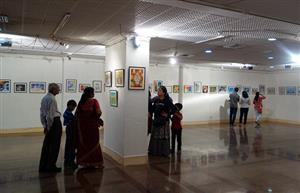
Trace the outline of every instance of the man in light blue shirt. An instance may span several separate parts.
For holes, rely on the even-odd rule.
[[[58,111],[57,104],[55,97],[60,91],[59,86],[55,83],[50,83],[48,88],[48,92],[43,98],[41,102],[40,112],[40,116],[41,122],[43,126],[45,136],[42,149],[40,162],[39,167],[39,172],[60,172],[61,168],[56,167],[56,162],[58,157],[60,146],[62,131],[62,124],[60,119],[61,113]]]

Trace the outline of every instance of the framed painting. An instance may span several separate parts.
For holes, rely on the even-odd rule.
[[[297,87],[295,86],[287,86],[286,89],[286,95],[297,95]]]
[[[203,85],[202,88],[202,93],[208,93],[209,89],[209,86],[207,85]]]
[[[77,91],[77,80],[75,79],[66,79],[66,88],[65,88],[67,93],[76,93]]]
[[[266,95],[265,94],[265,85],[259,85],[259,90],[260,94]]]
[[[210,86],[209,87],[209,93],[212,94],[216,94],[217,92],[217,86],[212,85]]]
[[[100,80],[93,80],[92,85],[93,89],[94,87],[94,92],[97,93],[101,93],[102,91],[102,81]]]
[[[14,85],[14,93],[27,93],[27,83],[23,82],[15,82]]]
[[[180,86],[178,85],[173,85],[173,93],[179,93],[180,91]]]
[[[124,78],[125,74],[125,70],[123,69],[116,69],[115,72],[115,86],[118,87],[124,87],[125,77]]]
[[[145,67],[138,67],[130,66],[128,72],[129,73],[128,78],[128,89],[131,90],[144,90],[145,88]]]
[[[29,92],[32,93],[46,93],[46,82],[42,82],[34,81],[35,82],[30,82],[29,85]]]
[[[91,87],[91,84],[84,83],[80,83],[79,86],[79,92],[83,92],[86,87]]]
[[[286,93],[286,87],[279,87],[278,90],[279,95],[285,95]]]
[[[259,92],[259,89],[257,88],[252,88],[252,95],[256,95],[256,92]]]
[[[202,91],[202,82],[200,81],[195,81],[194,84],[194,92],[197,93],[201,93]]]
[[[267,94],[270,95],[275,95],[275,91],[276,91],[275,87],[268,87],[267,90]]]
[[[10,93],[11,91],[11,80],[7,79],[0,79],[0,93]]]
[[[298,86],[298,95],[300,95],[300,86]]]
[[[159,87],[163,85],[163,81],[161,80],[154,80],[153,82],[154,88],[154,92],[157,92],[159,88]]]
[[[219,94],[223,94],[227,93],[227,86],[225,85],[219,85],[218,88],[218,92]]]
[[[168,93],[172,93],[172,86],[166,86],[167,91]]]
[[[192,93],[193,91],[193,86],[191,85],[184,85],[184,93]]]
[[[118,107],[118,91],[116,90],[110,90],[109,93],[110,102],[110,106],[114,107]]]
[[[234,90],[235,86],[228,86],[228,93],[230,93],[230,94],[234,92]]]
[[[246,91],[249,95],[251,92],[251,87],[249,86],[243,86],[243,87],[242,91]]]
[[[110,71],[106,71],[105,74],[105,87],[112,87],[112,72]]]

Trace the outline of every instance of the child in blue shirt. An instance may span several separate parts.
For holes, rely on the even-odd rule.
[[[74,116],[72,112],[73,112],[77,105],[76,101],[74,100],[69,100],[67,103],[67,108],[64,113],[63,115],[64,119],[63,125],[66,126],[66,139],[65,148],[64,161],[64,165],[68,167],[76,168],[75,159],[75,154],[74,137],[75,133],[74,132],[73,124]]]

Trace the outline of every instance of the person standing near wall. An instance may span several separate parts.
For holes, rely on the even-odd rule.
[[[234,92],[229,95],[230,109],[230,115],[229,117],[230,121],[229,119],[230,126],[234,126],[234,124],[236,117],[238,105],[239,99],[240,101],[240,96],[236,93],[240,90],[236,87],[235,86]]]
[[[244,123],[242,124],[246,125],[247,121],[247,117],[250,105],[250,99],[248,93],[245,91],[242,92],[242,97],[240,99],[240,117],[239,122],[240,126],[242,123],[243,117],[244,119]]]
[[[56,163],[59,153],[61,139],[62,131],[62,124],[60,119],[61,113],[58,111],[57,104],[55,97],[60,91],[59,85],[55,83],[50,83],[48,88],[48,92],[43,98],[41,102],[40,113],[40,117],[44,130],[45,137],[43,143],[39,167],[39,172],[60,172],[61,168],[56,167]]]
[[[267,98],[258,92],[256,92],[256,95],[253,101],[255,113],[256,115],[256,119],[255,124],[256,122],[257,126],[260,126],[260,123],[262,115],[263,106],[262,101]]]

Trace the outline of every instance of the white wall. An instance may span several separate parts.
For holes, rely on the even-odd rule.
[[[77,79],[77,84],[82,83],[88,83],[92,84],[92,80],[100,80],[104,81],[104,61],[102,60],[85,59],[73,58],[70,60],[60,57],[11,54],[0,54],[0,79],[10,79],[12,84],[11,93],[0,93],[0,129],[29,128],[42,127],[39,118],[39,111],[41,98],[46,94],[39,94],[29,93],[28,85],[30,81],[43,81],[49,83],[54,82],[59,83],[63,83],[63,87],[64,87],[66,79]],[[56,96],[59,108],[62,114],[66,107],[66,104],[69,99],[74,99],[78,102],[82,93],[65,93],[65,87],[63,90],[63,92]],[[27,93],[14,93],[13,88],[13,82],[27,82]],[[103,100],[102,93],[96,93],[96,97],[100,102],[100,106]],[[77,92],[78,90],[78,84],[77,86]]]
[[[202,85],[229,85],[233,86],[238,85],[249,86],[257,88],[262,84],[268,87],[276,87],[276,95],[266,95],[267,98],[264,102],[263,118],[279,119],[291,121],[298,121],[300,117],[300,96],[278,96],[278,86],[300,86],[300,77],[299,71],[287,72],[259,72],[235,70],[224,70],[212,68],[196,67],[189,67],[184,67],[183,85],[193,85],[195,81],[202,81]],[[192,122],[207,121],[224,120],[228,120],[228,104],[225,102],[228,98],[228,94],[213,94],[191,93],[183,93],[183,107],[184,122]],[[153,83],[153,80],[162,80],[165,86],[170,86],[178,83],[178,67],[172,67],[165,65],[151,65],[149,83]],[[249,118],[254,118],[253,106],[250,107]],[[178,94],[173,94],[170,95],[176,103],[179,95]],[[252,102],[254,97],[252,94],[250,97]]]

